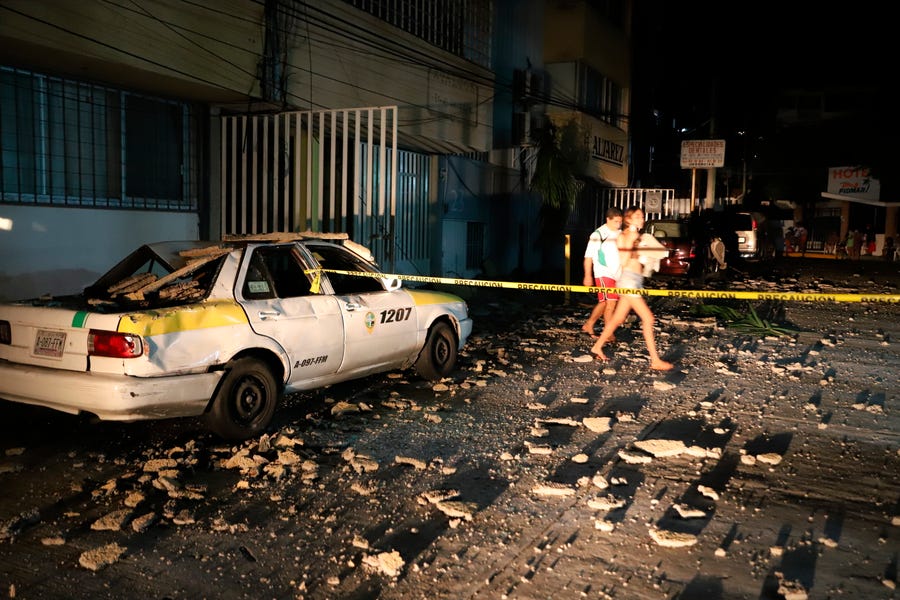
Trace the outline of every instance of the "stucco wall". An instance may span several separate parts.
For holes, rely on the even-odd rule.
[[[111,267],[133,249],[146,242],[180,239],[198,239],[198,216],[193,213],[145,212],[0,205],[0,222],[12,227],[0,229],[0,301],[36,297],[44,294],[59,295],[78,292]]]

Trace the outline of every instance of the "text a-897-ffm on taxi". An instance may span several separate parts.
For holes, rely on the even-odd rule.
[[[102,419],[124,421],[198,416],[211,431],[225,439],[239,440],[258,435],[268,427],[282,395],[390,370],[414,368],[421,377],[435,381],[449,375],[473,328],[466,303],[459,297],[445,292],[404,287],[399,279],[383,275],[368,250],[339,234],[304,233],[229,237],[221,242],[178,241],[147,244],[136,249],[80,294],[0,304],[0,398],[72,413],[90,413]]]

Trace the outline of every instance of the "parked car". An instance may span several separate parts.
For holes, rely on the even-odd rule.
[[[760,250],[757,228],[757,221],[751,213],[747,212],[737,212],[732,215],[731,224],[737,237],[737,243],[738,255],[742,258],[757,258]]]
[[[645,224],[644,231],[652,235],[659,240],[661,244],[669,250],[668,254],[660,260],[658,274],[667,276],[688,277],[694,273],[693,264],[697,257],[697,248],[695,240],[690,235],[687,222],[679,219],[659,219],[649,221]]]
[[[210,430],[225,439],[239,440],[258,435],[268,426],[283,393],[311,389],[379,372],[413,367],[424,379],[437,380],[451,373],[473,327],[465,301],[453,294],[404,288],[397,278],[384,277],[367,249],[338,234],[277,234],[239,237],[220,242],[160,242],[139,247],[79,294],[0,304],[0,398],[72,413],[91,413],[104,420],[133,420],[199,416]]]

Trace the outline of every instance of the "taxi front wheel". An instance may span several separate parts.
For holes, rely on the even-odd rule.
[[[222,379],[208,411],[203,417],[206,427],[219,436],[227,440],[240,441],[259,435],[270,423],[281,393],[281,389],[268,366],[262,361],[252,358],[241,358],[231,363]]]
[[[445,322],[438,322],[432,326],[424,346],[415,364],[415,369],[420,376],[429,380],[438,380],[450,374],[454,370],[457,357],[457,341],[453,329]]]

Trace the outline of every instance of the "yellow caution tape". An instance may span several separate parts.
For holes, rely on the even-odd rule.
[[[418,282],[481,287],[560,292],[583,292],[596,294],[602,291],[622,295],[660,296],[682,298],[701,298],[792,301],[832,303],[882,303],[893,304],[900,303],[900,294],[807,293],[791,292],[759,292],[744,290],[723,291],[711,290],[684,290],[613,288],[577,285],[529,283],[421,276],[321,269],[321,271],[347,275],[377,278],[392,278]]]

